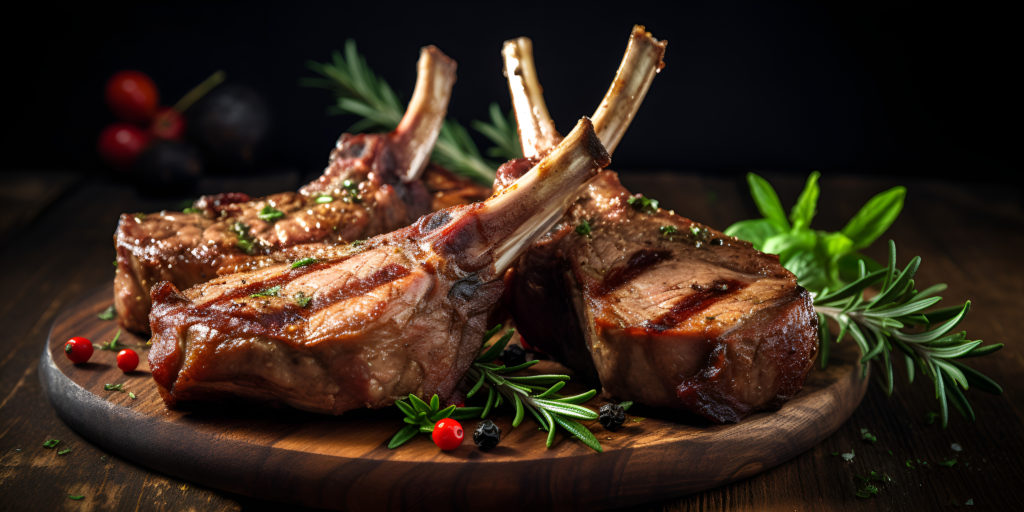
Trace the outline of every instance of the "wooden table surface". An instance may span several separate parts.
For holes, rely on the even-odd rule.
[[[1015,509],[1024,501],[1024,341],[1015,331],[1024,303],[1024,277],[1016,265],[1024,249],[1024,194],[1019,186],[1002,183],[943,182],[918,178],[883,178],[825,173],[816,227],[836,230],[873,194],[898,183],[909,188],[905,210],[887,235],[897,241],[901,264],[915,254],[923,257],[918,283],[948,282],[944,304],[972,299],[974,308],[963,325],[972,338],[1007,344],[1001,352],[971,362],[1006,388],[1002,397],[968,391],[979,420],[972,424],[952,412],[949,429],[928,422],[929,413],[938,410],[930,387],[921,381],[909,386],[900,374],[896,392],[888,398],[874,382],[860,407],[839,431],[814,448],[787,463],[743,481],[663,503],[638,503],[636,510],[930,510],[973,505],[982,508]],[[37,365],[51,324],[60,310],[113,277],[112,235],[119,212],[177,208],[181,199],[142,198],[130,187],[65,173],[0,173],[0,258],[5,296],[0,302],[3,331],[0,369],[0,510],[230,510],[279,509],[282,505],[229,494],[160,474],[100,450],[61,423],[40,386]],[[625,173],[622,179],[631,190],[646,192],[682,214],[718,227],[756,215],[741,174]],[[856,498],[860,477],[875,470],[892,478],[874,498]],[[803,177],[767,173],[787,207],[796,198]],[[251,185],[213,184],[262,194],[299,183],[292,174]],[[50,438],[60,439],[65,455],[41,446]],[[862,428],[877,436],[875,444],[862,440]],[[880,259],[885,255],[880,243],[867,252]],[[68,494],[85,496],[81,501],[69,500]],[[852,452],[850,462],[837,454]]]

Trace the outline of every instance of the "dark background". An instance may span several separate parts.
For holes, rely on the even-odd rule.
[[[449,115],[467,125],[473,119],[484,119],[491,100],[509,106],[498,53],[503,40],[522,35],[533,38],[537,64],[551,112],[563,131],[596,106],[615,72],[633,22],[643,24],[658,38],[669,40],[666,65],[614,159],[617,169],[669,169],[728,172],[762,169],[807,174],[811,169],[1003,181],[1020,169],[1020,31],[1015,17],[1005,10],[964,3],[955,8],[907,2],[851,3],[829,7],[799,2],[685,2],[673,9],[627,2],[610,9],[588,4],[440,4],[423,1],[414,8],[388,2],[271,3],[225,1],[160,3],[104,7],[31,5],[27,14],[7,19],[13,29],[4,35],[8,82],[18,89],[8,101],[13,136],[6,137],[2,169],[67,169],[106,175],[95,153],[96,136],[113,119],[103,102],[103,82],[118,69],[137,69],[152,75],[168,105],[218,68],[227,71],[229,81],[249,84],[266,96],[274,115],[273,143],[264,167],[313,173],[322,168],[335,139],[355,119],[326,116],[330,93],[297,85],[308,60],[325,61],[351,37],[372,66],[406,100],[411,92],[419,46],[434,43],[458,61],[460,70]]]

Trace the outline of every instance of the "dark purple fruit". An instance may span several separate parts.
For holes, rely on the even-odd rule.
[[[249,87],[239,84],[226,84],[218,87],[189,109],[187,126],[189,138],[197,142],[207,157],[213,172],[223,171],[228,172],[250,169],[259,165],[265,154],[271,127],[271,115],[266,102],[261,95]]]
[[[482,450],[488,450],[493,448],[499,444],[501,431],[499,427],[491,420],[485,420],[478,424],[473,436],[474,443]]]
[[[599,421],[606,430],[613,431],[617,430],[624,424],[626,417],[626,413],[624,408],[618,404],[604,404],[599,409]]]
[[[197,147],[184,142],[164,140],[154,140],[139,157],[136,163],[136,181],[143,191],[156,195],[176,195],[192,191],[203,172],[203,162]]]

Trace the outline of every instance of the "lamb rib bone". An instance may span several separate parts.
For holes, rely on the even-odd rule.
[[[168,282],[153,287],[151,368],[161,393],[168,405],[227,396],[239,396],[284,402],[300,409],[337,414],[357,407],[383,407],[408,394],[449,396],[477,354],[488,316],[503,292],[505,269],[564,212],[554,205],[569,205],[582,184],[610,161],[586,118],[518,183],[480,203],[449,208],[425,216],[409,227],[373,238],[343,256],[294,269],[285,264],[224,276],[181,292]]]
[[[169,281],[182,289],[225,273],[257,268],[288,257],[295,259],[331,250],[330,246],[404,227],[424,213],[459,202],[486,198],[489,192],[432,165],[424,172],[425,161],[439,132],[455,78],[455,63],[432,45],[421,49],[415,93],[399,126],[393,133],[341,135],[323,175],[297,192],[287,192],[256,199],[237,193],[204,196],[194,205],[200,211],[191,213],[165,211],[151,214],[122,214],[114,239],[118,264],[114,285],[114,301],[122,326],[137,332],[148,332],[149,290],[158,281]],[[266,206],[280,211],[284,216],[275,220],[260,216]]]
[[[581,197],[559,224],[521,258],[512,288],[512,311],[523,337],[589,378],[599,380],[607,395],[650,405],[688,410],[715,421],[737,421],[754,410],[777,406],[799,390],[816,352],[816,320],[807,292],[797,285],[794,276],[779,265],[777,257],[757,252],[748,244],[668,211],[639,212],[626,203],[631,195],[608,170],[588,182]],[[620,112],[609,117],[611,122],[598,132],[609,149],[615,146],[631,115],[616,104],[616,89],[638,73],[623,74],[628,62],[638,62],[628,49],[622,67],[598,112]],[[547,112],[521,102],[536,101],[539,95],[512,94],[516,112]],[[588,236],[576,236],[573,228],[586,219],[591,228]],[[631,49],[640,31],[635,29]],[[551,120],[534,120],[535,125]]]

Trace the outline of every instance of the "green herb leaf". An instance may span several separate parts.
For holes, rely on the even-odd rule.
[[[675,226],[671,225],[662,225],[659,228],[660,237],[661,236],[665,238],[670,238],[679,231]]]
[[[249,233],[250,227],[239,221],[237,221],[232,224],[231,229],[237,237],[236,246],[241,250],[247,254],[253,254],[255,249],[254,241]]]
[[[772,186],[763,178],[753,173],[747,173],[747,179],[750,190],[756,206],[763,217],[771,223],[778,232],[789,231],[791,227],[787,219],[777,194]]]
[[[47,449],[51,449],[58,445],[62,441],[58,439],[53,439],[51,438],[44,442],[42,446]]]
[[[96,316],[98,319],[107,321],[112,320],[116,317],[116,312],[114,306],[110,305]]]
[[[291,263],[290,268],[294,269],[313,264],[318,263],[316,262],[320,261],[315,258],[310,257],[306,257]]]
[[[264,221],[269,222],[273,222],[282,218],[286,215],[282,212],[269,204],[266,204],[260,211],[257,217]]]
[[[71,449],[69,448],[65,448],[67,449],[59,450],[57,453],[58,456],[62,456],[67,454],[71,452]]]
[[[841,232],[853,241],[854,249],[858,250],[867,247],[886,231],[898,216],[902,209],[907,190],[899,185],[872,197],[847,224]]]
[[[637,194],[627,198],[627,203],[639,212],[648,213],[656,213],[659,207],[659,201],[657,200],[646,197],[642,194]]]
[[[302,291],[296,293],[293,297],[293,299],[300,307],[304,308],[308,306],[312,300],[312,296],[306,296]]]
[[[575,231],[578,235],[583,236],[590,236],[591,232],[591,225],[587,219],[581,219],[580,223],[576,226]]]
[[[820,176],[820,172],[814,171],[808,177],[805,187],[798,198],[790,213],[790,220],[793,230],[808,229],[816,212],[816,208],[820,191],[817,181]]]
[[[325,194],[323,194],[316,197],[315,202],[317,204],[325,204],[333,202],[334,200],[333,196]]]
[[[108,383],[104,385],[104,390],[109,391],[115,391],[122,392],[126,391],[123,388],[124,384],[120,383],[114,384]]]
[[[78,501],[83,500],[85,496],[83,495],[78,495],[68,494],[68,499]]]
[[[252,294],[251,293],[250,297],[263,297],[278,296],[279,293],[282,287],[279,285],[277,285]]]
[[[124,346],[119,344],[119,339],[121,332],[119,328],[114,337],[110,341],[99,344],[94,346],[101,350],[115,351],[116,352],[120,350]]]

